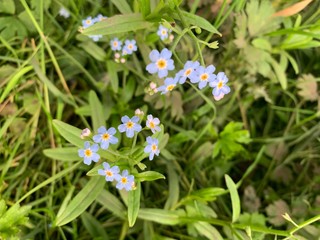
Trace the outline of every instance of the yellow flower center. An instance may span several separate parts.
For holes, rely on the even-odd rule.
[[[157,61],[157,65],[158,69],[163,69],[167,67],[167,63],[166,60],[162,59],[160,59]]]
[[[208,78],[208,74],[205,73],[200,76],[201,81],[206,81]]]
[[[114,47],[117,47],[118,46],[118,42],[116,41],[114,41],[113,44]]]
[[[161,33],[162,35],[166,35],[167,33],[167,31],[166,30],[162,30]]]
[[[113,173],[111,171],[107,170],[105,171],[106,175],[106,176],[111,177],[113,176]]]
[[[90,149],[86,149],[85,152],[85,156],[90,157],[92,155],[92,151]]]
[[[172,85],[168,85],[166,89],[168,90],[166,91],[172,91],[174,89],[175,85],[171,84]]]
[[[107,133],[106,133],[102,135],[103,140],[108,140],[110,137],[111,136]]]
[[[126,177],[122,177],[121,179],[121,183],[125,184],[126,182],[127,184],[127,178]]]
[[[150,128],[155,128],[155,125],[153,121],[150,121],[149,126],[150,124]]]
[[[156,144],[152,144],[151,149],[153,150],[151,151],[156,151],[157,149],[157,148]]]
[[[224,82],[220,81],[217,86],[219,89],[223,87],[223,83]]]
[[[126,124],[126,127],[130,129],[131,128],[133,127],[134,123],[130,121],[129,120]]]
[[[132,49],[133,47],[132,43],[131,45],[130,43],[128,46],[129,49]]]
[[[192,71],[192,69],[190,68],[185,71],[185,76],[189,76]]]
[[[86,20],[86,24],[89,25],[91,24],[91,20],[87,19],[89,20]]]

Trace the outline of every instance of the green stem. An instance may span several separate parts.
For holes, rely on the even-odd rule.
[[[312,223],[320,220],[320,215],[318,215],[305,221],[300,224],[299,225],[299,226],[294,228],[289,232],[291,235],[294,234],[294,233],[308,225],[312,224]]]

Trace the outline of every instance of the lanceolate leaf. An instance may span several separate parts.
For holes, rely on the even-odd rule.
[[[64,147],[66,148],[61,148],[47,149],[43,150],[44,155],[48,157],[56,160],[67,161],[72,161],[81,160],[81,159],[78,155],[78,148],[72,147]]]
[[[231,178],[227,175],[225,175],[225,178],[226,184],[230,193],[232,206],[232,221],[233,223],[238,220],[238,219],[240,215],[241,209],[240,204],[240,200],[236,185]]]
[[[105,126],[105,122],[103,108],[101,103],[98,97],[94,91],[90,91],[89,96],[89,100],[91,111],[91,116],[93,128],[96,132],[98,128],[102,126]]]
[[[57,226],[61,226],[66,224],[70,222],[76,218],[86,210],[98,196],[103,188],[105,183],[105,179],[99,176],[100,177],[92,177],[90,180],[82,190],[75,196],[70,203],[61,214],[61,215],[56,218],[55,225]]]
[[[78,147],[83,148],[84,144],[84,140],[83,140],[80,138],[82,130],[58,120],[53,120],[53,125],[62,136],[69,142],[73,144]]]
[[[97,23],[92,26],[87,28],[83,30],[83,34],[88,35],[104,35],[117,34],[132,31],[136,31],[142,29],[148,28],[153,25],[152,24],[144,20],[143,19],[142,15],[139,13],[132,13],[134,14],[129,13],[131,14],[126,14],[118,15],[108,18],[105,20]]]
[[[160,173],[153,171],[144,171],[146,172],[138,173],[139,174],[135,175],[135,178],[139,180],[140,182],[147,181],[153,181],[159,179],[165,179],[165,176]]]
[[[135,226],[134,225],[137,218],[140,207],[141,186],[140,183],[140,182],[137,182],[137,185],[135,190],[131,190],[128,195],[128,217],[129,227]]]

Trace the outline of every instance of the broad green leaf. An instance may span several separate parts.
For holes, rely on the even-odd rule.
[[[109,35],[113,34],[126,33],[130,31],[136,31],[142,29],[146,29],[152,26],[152,24],[144,20],[143,19],[142,15],[139,13],[131,13],[129,14],[116,15],[114,16],[106,19],[106,20],[96,23],[93,25],[83,30],[83,34],[88,35]]]
[[[84,49],[85,51],[86,52],[97,60],[102,62],[105,61],[106,57],[106,53],[103,48],[100,47],[92,41],[85,41],[87,42],[80,43],[78,46]]]
[[[151,10],[150,9],[150,0],[139,0],[139,4],[143,17],[145,17],[149,15]],[[162,2],[161,0],[160,2]]]
[[[26,28],[20,20],[15,17],[10,17],[12,16],[8,17],[1,17],[0,20],[0,31],[1,37],[5,38],[4,39],[8,40],[16,36],[25,37],[27,37],[28,33],[27,29]]]
[[[128,3],[127,4],[127,0],[111,0],[113,4],[117,7],[120,12],[124,14],[127,13],[132,13],[132,11]]]
[[[61,148],[45,149],[43,151],[44,155],[48,157],[56,160],[67,161],[74,161],[81,160],[81,159],[78,155],[78,149],[80,148],[70,147],[63,147],[65,148]]]
[[[106,190],[102,190],[99,195],[98,194],[97,200],[102,206],[111,212],[115,215],[122,219],[125,219],[126,215],[126,211],[125,207],[117,197],[116,197],[108,191]]]
[[[227,175],[225,175],[225,178],[226,184],[230,193],[232,206],[232,221],[233,223],[237,221],[240,215],[241,210],[239,194],[238,193],[236,185],[231,178]]]
[[[61,215],[56,218],[55,223],[56,226],[62,226],[70,222],[76,218],[86,210],[98,196],[103,188],[105,183],[105,179],[101,177],[92,177],[82,190],[72,199],[70,203],[61,214]]]
[[[153,181],[159,179],[165,179],[165,176],[160,173],[153,171],[146,171],[144,172],[140,172],[142,173],[135,174],[135,178],[141,182],[146,181]]]
[[[3,13],[14,14],[15,12],[15,4],[13,0],[0,0],[0,12]]]
[[[86,211],[80,215],[83,224],[93,239],[94,237],[98,238],[99,237],[103,239],[103,240],[107,240],[109,239],[108,236],[105,231],[103,226],[96,218]]]
[[[117,93],[118,91],[119,81],[117,71],[118,65],[114,61],[108,60],[107,63],[107,68],[111,83],[111,86],[114,92]]]
[[[54,120],[53,121],[53,125],[60,134],[62,136],[69,142],[76,146],[80,148],[83,148],[84,144],[85,141],[80,138],[82,132],[83,131],[73,126],[56,119]]]
[[[86,175],[91,177],[94,176],[99,176],[98,171],[99,169],[103,169],[103,167],[100,163],[100,165],[94,167],[86,173]]]
[[[128,196],[128,219],[129,227],[133,227],[136,221],[140,207],[141,188],[141,185],[139,181],[137,181],[136,184],[136,189],[134,190],[129,191]]]
[[[138,218],[144,220],[151,221],[162,224],[167,225],[175,225],[181,223],[180,218],[179,220],[179,215],[177,211],[173,211],[160,209],[155,209],[143,208],[139,210]]]
[[[97,131],[98,128],[102,126],[105,126],[105,122],[104,115],[103,107],[98,97],[94,91],[90,91],[89,94],[89,102],[91,110],[91,118],[94,131]]]
[[[218,35],[222,36],[222,34],[209,22],[204,18],[188,12],[184,11],[182,11],[182,14],[184,18],[188,25],[197,26],[208,31],[212,33],[218,34]],[[174,16],[175,19],[180,19],[178,15],[178,14],[175,13]]]
[[[193,224],[195,228],[196,228],[200,235],[207,237],[207,239],[222,240],[223,240],[223,238],[217,229],[208,223],[206,222],[196,222],[194,223]]]

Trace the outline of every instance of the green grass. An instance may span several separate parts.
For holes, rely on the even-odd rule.
[[[315,0],[298,14],[283,18],[272,17],[273,13],[293,5],[294,1],[235,1],[201,1],[157,0],[125,1],[104,1],[100,4],[95,1],[22,1],[11,0],[0,4],[0,84],[0,239],[317,239],[320,234],[319,216],[320,202],[319,186],[320,156],[319,92],[316,87],[320,80],[319,21],[319,3]],[[145,138],[151,134],[145,129],[131,140],[118,133],[119,143],[100,153],[102,157],[135,175],[136,191],[120,191],[97,174],[100,164],[86,166],[76,151],[83,147],[84,140],[80,138],[81,129],[88,128],[95,132],[100,125],[117,128],[123,115],[133,116],[137,107],[145,112],[143,124],[148,113],[161,120],[162,131],[152,136],[159,139],[160,156],[149,162],[147,154],[143,152]],[[159,85],[162,80],[146,71],[150,50],[165,48],[173,51],[176,73],[188,59],[197,60],[204,66],[214,64],[216,72],[225,71],[232,92],[219,101],[215,101],[208,87],[201,90],[190,82],[175,88],[170,94],[150,93],[149,83],[153,81]],[[128,58],[124,64],[116,63],[109,42],[113,37],[135,39],[139,50]],[[160,21],[171,23],[174,39],[172,43],[162,42],[156,34]],[[110,18],[79,33],[80,20],[100,13]],[[58,15],[61,5],[70,10],[71,16],[66,19]],[[86,36],[92,34],[103,34],[103,38],[97,43]],[[214,48],[215,41],[219,42],[218,49]]]

